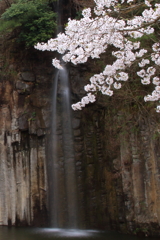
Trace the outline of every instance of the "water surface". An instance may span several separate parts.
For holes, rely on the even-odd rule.
[[[71,240],[156,240],[159,238],[151,238],[141,237],[126,235],[115,232],[108,231],[104,232],[97,231],[91,230],[66,230],[62,229],[44,228],[16,228],[0,227],[0,240],[66,240],[70,239]]]

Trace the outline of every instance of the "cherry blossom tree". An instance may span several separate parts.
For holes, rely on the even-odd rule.
[[[138,63],[137,71],[137,75],[140,79],[141,83],[145,85],[150,84],[154,84],[154,89],[152,93],[144,97],[144,101],[159,101],[160,97],[160,79],[159,75],[160,71],[160,41],[158,38],[154,38],[150,46],[149,50],[141,46],[141,39],[145,36],[152,36],[153,34],[157,34],[157,27],[160,22],[160,4],[155,0],[143,0],[139,1],[133,0],[95,0],[95,5],[94,9],[88,8],[83,10],[82,15],[83,16],[80,20],[70,19],[69,18],[64,33],[59,33],[55,39],[51,39],[46,43],[38,43],[34,48],[44,51],[56,51],[63,55],[62,60],[65,62],[70,62],[76,65],[78,64],[87,62],[88,58],[99,58],[102,53],[106,52],[110,44],[114,50],[111,54],[115,57],[111,64],[107,64],[101,73],[96,74],[90,78],[90,83],[83,87],[87,93],[81,100],[81,101],[72,105],[72,108],[81,110],[86,104],[96,101],[96,96],[98,91],[105,95],[112,96],[115,89],[120,89],[123,83],[129,79],[129,69],[133,64]],[[62,69],[61,61],[57,59],[53,59],[53,65],[57,68]],[[156,111],[160,113],[160,105],[158,105]],[[137,8],[141,10],[137,13],[133,14]]]

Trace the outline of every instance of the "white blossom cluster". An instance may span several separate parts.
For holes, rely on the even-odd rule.
[[[153,77],[152,82],[155,86],[155,88],[151,95],[149,95],[145,96],[144,100],[147,101],[159,101],[160,99],[160,78],[158,76],[154,76],[156,77]],[[155,43],[154,45],[153,43],[152,50],[153,48],[153,53],[151,55],[151,59],[155,64],[156,67],[160,66],[160,43]],[[150,66],[147,70],[148,74],[149,81],[150,81],[150,77],[155,74],[156,70],[156,68],[152,67],[152,70]],[[156,111],[159,112],[160,112],[160,107],[158,104]],[[145,71],[143,70],[145,69],[141,70],[141,71]]]
[[[38,43],[34,48],[44,51],[46,50],[51,51],[57,51],[61,54],[64,54],[62,58],[64,62],[72,62],[73,64],[86,63],[89,57],[93,58],[100,58],[100,54],[105,52],[110,44],[118,50],[111,53],[117,59],[110,65],[108,64],[100,74],[96,74],[90,78],[90,84],[87,84],[84,88],[86,92],[88,92],[86,96],[82,98],[80,102],[72,105],[73,110],[80,109],[89,103],[96,101],[96,93],[99,91],[108,96],[112,96],[114,89],[121,89],[121,83],[128,80],[129,76],[126,69],[130,67],[137,60],[139,60],[139,67],[142,69],[136,73],[141,79],[142,84],[149,84],[152,82],[156,87],[152,94],[145,97],[145,101],[152,101],[159,100],[160,96],[159,85],[159,78],[156,76],[157,68],[152,66],[153,65],[160,66],[160,43],[154,43],[152,47],[151,59],[149,61],[149,57],[145,57],[147,54],[147,50],[140,47],[140,41],[130,41],[129,38],[140,38],[144,35],[153,33],[155,29],[151,26],[160,20],[160,4],[152,4],[152,1],[144,0],[144,3],[146,7],[141,14],[130,19],[119,19],[116,17],[112,17],[110,13],[114,11],[120,11],[120,1],[116,0],[94,0],[96,4],[94,11],[95,18],[92,17],[91,8],[84,9],[82,13],[83,17],[79,20],[73,20],[69,19],[64,33],[59,33],[55,39],[51,39],[46,43]],[[128,4],[128,8],[132,7],[133,0],[121,0],[121,7],[123,10],[123,3]],[[53,61],[53,65],[58,68],[62,68],[59,60],[55,59]],[[160,111],[160,107],[158,107],[156,111]],[[146,69],[147,64],[150,66]]]

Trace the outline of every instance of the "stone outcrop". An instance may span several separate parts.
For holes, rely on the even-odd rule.
[[[52,78],[52,73],[41,74],[42,69],[37,69],[36,75],[32,67],[29,67],[27,62],[21,65],[17,62],[11,62],[10,50],[7,51],[8,45],[4,41],[3,35],[0,40],[1,54],[3,57],[3,63],[1,60],[0,85],[0,225],[38,225],[40,226],[46,224],[47,212],[46,206],[47,192],[46,156],[46,145],[47,145],[45,136],[49,126],[49,118],[50,110],[49,106],[50,96],[49,86]],[[6,54],[9,54],[9,59],[6,58]],[[6,61],[9,66],[6,67]],[[12,48],[15,52],[17,49]]]
[[[75,147],[76,151],[77,167],[80,171],[78,176],[83,179],[84,185],[82,187],[84,191],[84,205],[86,216],[86,223],[89,227],[96,228],[109,228],[119,230],[123,232],[142,233],[146,236],[150,234],[159,234],[159,203],[159,190],[160,186],[159,177],[159,127],[154,118],[141,117],[137,123],[136,130],[131,129],[124,133],[113,130],[113,126],[106,126],[105,123],[109,117],[105,111],[92,112],[88,109],[82,117],[81,122],[82,126],[79,136],[75,136]],[[114,124],[119,121],[116,118]]]
[[[159,212],[160,197],[159,193],[160,183],[159,179],[160,129],[159,117],[152,108],[147,111],[147,106],[143,107],[139,110],[132,108],[133,103],[126,104],[114,98],[110,99],[100,96],[96,104],[88,106],[82,111],[75,113],[76,118],[73,123],[75,136],[75,146],[78,176],[79,182],[79,188],[82,189],[81,202],[84,203],[80,206],[84,208],[85,216],[81,216],[88,227],[107,229],[105,228],[116,229],[125,232],[129,232],[135,234],[142,234],[146,236],[151,235],[159,235],[159,223],[160,219]],[[73,91],[78,97],[78,92],[76,86],[76,82],[81,81],[82,71],[75,68],[71,73]],[[83,73],[85,77],[87,69]],[[85,78],[82,78],[83,85]]]
[[[80,224],[81,228],[114,229],[135,234],[154,235],[159,235],[160,215],[160,145],[160,126],[159,119],[154,110],[141,108],[136,110],[132,101],[123,106],[122,102],[114,98],[110,99],[100,96],[97,103],[86,107],[83,111],[73,112],[73,120],[72,124],[74,137],[75,160],[77,175],[77,187],[78,191]],[[52,106],[51,90],[54,79],[54,71],[51,65],[52,53],[39,52],[34,49],[29,53],[10,40],[6,41],[2,36],[0,42],[0,225],[35,225],[40,226],[48,224],[48,208],[47,201],[49,194],[48,190],[47,163],[51,157],[48,152],[50,142]],[[90,62],[87,66],[83,65],[79,67],[70,66],[70,76],[72,95],[72,101],[76,102],[84,93],[83,86],[86,82],[91,72]],[[61,128],[58,133],[60,140]]]

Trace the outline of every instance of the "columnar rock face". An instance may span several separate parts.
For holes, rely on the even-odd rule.
[[[13,84],[6,79],[5,83],[2,79],[1,84],[1,98],[0,121],[0,210],[0,222],[2,225],[13,224],[20,222],[24,222],[26,224],[31,224],[38,213],[45,211],[46,185],[46,165],[45,140],[42,125],[37,130],[34,125],[36,121],[39,121],[38,116],[34,116],[33,120],[32,112],[28,113],[29,109],[25,109],[24,96],[20,95],[13,87]],[[30,118],[27,114],[31,114]]]
[[[81,217],[88,227],[95,228],[107,228],[116,229],[125,232],[130,232],[135,234],[154,235],[159,235],[159,230],[160,218],[159,211],[160,207],[159,194],[160,185],[159,176],[160,146],[160,129],[159,116],[155,113],[153,109],[147,112],[143,105],[141,111],[135,110],[128,111],[129,106],[117,100],[113,96],[113,100],[101,97],[96,104],[88,106],[82,111],[75,113],[75,118],[73,123],[75,138],[75,151],[77,170],[81,206],[85,214]],[[77,86],[81,80],[84,85],[84,79],[81,75],[85,76],[87,69],[79,71],[76,67],[71,73],[73,91],[77,97],[82,95],[84,90],[78,93]]]
[[[143,108],[127,112],[127,103],[124,108],[122,102],[101,97],[97,103],[86,107],[83,111],[73,112],[73,127],[75,159],[79,205],[78,215],[81,228],[117,229],[123,232],[142,233],[146,235],[153,234],[159,234],[160,214],[160,127],[159,118],[153,110],[143,111]],[[54,70],[51,65],[52,54],[32,50],[31,54],[26,51],[20,54],[16,44],[11,47],[11,40],[5,41],[1,38],[0,46],[1,50],[0,59],[0,225],[36,225],[40,226],[48,224],[48,208],[47,201],[49,194],[48,189],[47,162],[51,157],[49,151],[51,126],[52,104],[51,90],[54,79]],[[70,76],[72,95],[72,99],[75,103],[84,93],[83,86],[90,75],[90,69],[83,65],[79,68],[71,66],[70,71]],[[61,139],[61,128],[58,132],[58,139]]]
[[[19,67],[17,63],[11,59],[11,51],[5,50],[10,46],[5,44],[3,36],[1,36],[0,46],[1,50],[0,61],[0,141],[0,225],[42,225],[46,224],[47,211],[46,207],[47,191],[46,157],[46,140],[45,135],[48,130],[49,122],[48,116],[51,112],[48,108],[50,99],[48,91],[51,77],[51,73],[41,74],[42,69],[40,69],[35,73],[31,66],[27,66],[32,63],[30,62],[23,64]],[[11,48],[14,51],[18,51],[18,49]],[[9,55],[7,60],[6,53],[10,54]],[[6,61],[9,65],[6,67]]]
[[[85,116],[82,117],[83,129],[80,136],[75,138],[75,147],[78,154],[78,159],[77,166],[82,166],[80,175],[84,178],[84,184],[83,189],[85,189],[84,204],[86,216],[86,223],[90,225],[94,228],[98,227],[103,228],[107,227],[137,233],[142,232],[146,235],[151,232],[158,234],[158,228],[160,219],[159,212],[159,190],[160,186],[159,177],[159,138],[156,137],[159,132],[159,126],[155,124],[154,119],[146,118],[141,117],[137,124],[138,131],[133,132],[132,127],[128,132],[119,134],[113,131],[113,126],[106,129],[105,123],[108,117],[105,112],[92,112],[85,110]]]

